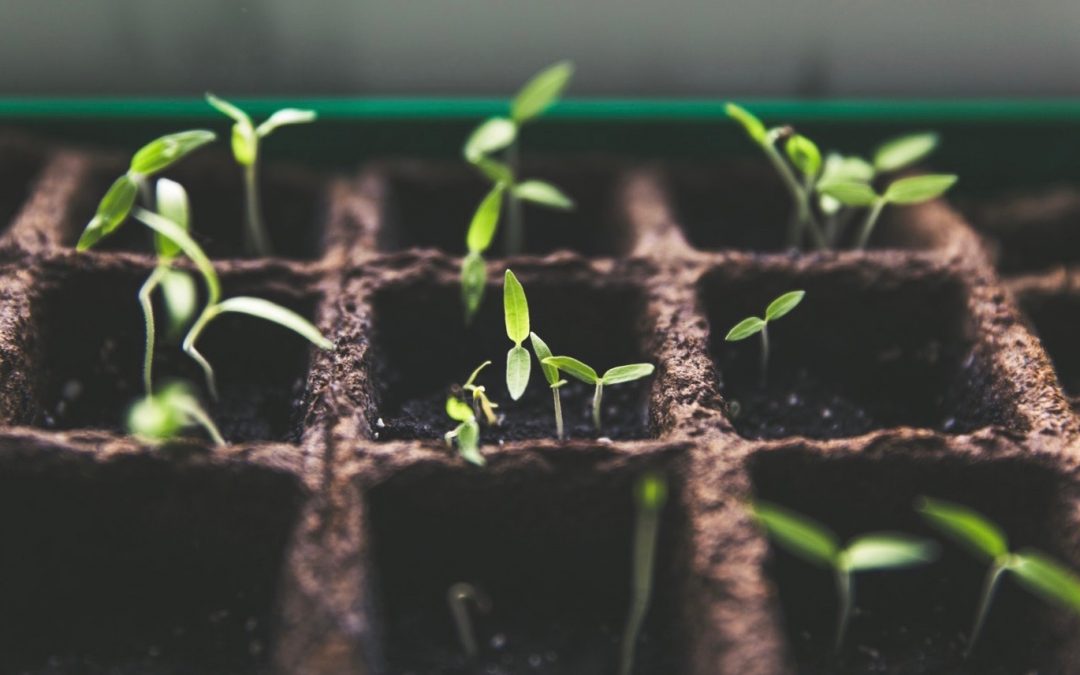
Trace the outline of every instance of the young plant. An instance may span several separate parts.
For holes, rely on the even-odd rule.
[[[133,405],[128,414],[127,426],[131,434],[153,441],[161,442],[178,438],[183,430],[195,426],[202,427],[217,445],[222,446],[226,443],[219,430],[186,383],[173,382],[165,385],[155,394],[148,394]]]
[[[475,384],[476,379],[482,370],[491,364],[490,360],[484,362],[474,370],[462,388],[467,394],[471,395],[474,413],[477,418],[483,415],[490,427],[496,425],[500,422],[494,410],[500,407],[488,397],[484,386]]]
[[[763,385],[767,380],[769,355],[768,323],[783,317],[795,308],[803,299],[806,291],[797,290],[785,293],[772,301],[766,309],[764,318],[758,317],[749,317],[736,324],[726,335],[725,340],[731,342],[744,340],[758,333],[761,337],[761,377]]]
[[[656,551],[661,517],[667,497],[667,484],[663,475],[656,472],[648,472],[639,479],[635,487],[637,514],[634,543],[632,571],[632,603],[623,634],[619,675],[631,675],[636,644],[649,607],[652,591]]]
[[[564,426],[561,405],[560,388],[568,382],[560,377],[558,368],[544,363],[544,360],[552,356],[552,352],[548,346],[535,332],[530,332],[530,339],[535,356],[540,363],[542,371],[552,391],[557,437],[560,441],[564,439]]]
[[[505,188],[504,184],[496,184],[481,202],[472,218],[466,239],[468,252],[462,262],[461,277],[462,299],[465,310],[466,322],[470,322],[479,308],[483,299],[487,281],[486,262],[483,255],[491,245],[501,213]]]
[[[564,60],[551,66],[531,78],[512,100],[510,116],[490,118],[477,127],[468,138],[463,149],[466,160],[475,166],[497,187],[501,185],[508,192],[507,207],[509,214],[505,251],[507,255],[516,255],[522,251],[524,239],[524,228],[521,201],[527,201],[552,208],[565,210],[573,208],[573,202],[554,186],[539,180],[518,181],[518,151],[517,140],[523,126],[538,117],[557,101],[573,75],[573,64]],[[504,161],[495,160],[492,155],[502,152],[506,155]]]
[[[989,563],[977,609],[965,650],[965,657],[970,655],[982,629],[994,594],[1003,575],[1010,571],[1024,587],[1047,600],[1060,604],[1080,614],[1080,576],[1041,552],[1028,550],[1015,553],[1010,551],[1008,540],[1001,528],[974,510],[958,504],[924,497],[917,504],[917,509],[931,525],[966,548],[974,555]]]
[[[206,99],[210,105],[233,120],[231,146],[235,160],[243,169],[245,196],[245,216],[246,220],[245,239],[246,248],[251,255],[267,256],[272,253],[271,243],[261,215],[257,171],[260,142],[278,128],[287,125],[310,123],[316,119],[316,111],[287,108],[277,111],[256,127],[248,114],[234,105],[207,92]]]
[[[579,360],[568,356],[552,356],[541,360],[542,364],[554,367],[563,372],[585,383],[595,386],[593,401],[593,422],[598,434],[601,430],[601,406],[602,394],[604,386],[629,382],[650,376],[654,371],[654,365],[646,363],[641,363],[618,366],[608,369],[602,377],[592,368]]]
[[[451,446],[456,443],[460,454],[465,460],[478,466],[483,466],[485,461],[479,450],[479,444],[480,428],[473,407],[451,394],[446,401],[446,412],[450,418],[458,423],[456,427],[444,435],[444,439],[447,445]]]
[[[81,252],[89,249],[101,239],[114,231],[124,223],[135,204],[137,197],[141,192],[145,208],[154,209],[153,196],[150,192],[149,179],[168,168],[197,149],[213,141],[216,137],[213,132],[205,130],[189,130],[160,137],[143,146],[133,155],[127,172],[115,180],[99,203],[95,214],[84,230],[77,244],[77,250]]]
[[[521,344],[530,337],[530,323],[527,299],[523,288],[511,270],[507,269],[504,278],[504,316],[507,336],[515,344],[507,353],[506,378],[507,388],[512,399],[516,401],[522,396],[529,382],[531,371],[531,360],[527,351]]]
[[[885,205],[909,205],[921,203],[938,197],[946,192],[957,181],[957,176],[944,174],[928,174],[903,178],[893,181],[880,195],[870,184],[848,180],[836,180],[820,186],[821,192],[847,206],[868,209],[855,243],[855,248],[861,250],[866,247],[879,217]]]
[[[838,652],[842,645],[854,601],[853,574],[867,571],[904,568],[926,564],[936,559],[938,548],[935,542],[895,533],[872,533],[857,537],[841,548],[836,535],[816,521],[765,501],[757,501],[753,506],[754,516],[770,536],[781,546],[809,563],[831,569],[835,575],[838,595],[839,611],[834,647]]]
[[[451,615],[458,633],[459,640],[468,658],[475,658],[479,652],[479,648],[475,632],[469,612],[469,604],[473,605],[480,613],[487,613],[491,611],[492,605],[490,598],[481,590],[471,584],[461,582],[453,585],[448,589],[447,600]]]

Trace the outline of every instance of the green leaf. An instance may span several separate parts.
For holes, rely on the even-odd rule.
[[[245,124],[252,127],[252,122],[249,116],[243,110],[227,101],[208,92],[204,95],[208,103],[220,112],[229,117],[239,124]]]
[[[850,572],[908,567],[928,563],[937,558],[938,548],[935,542],[899,534],[877,533],[860,537],[850,543],[840,555],[842,567]]]
[[[748,317],[735,325],[728,333],[725,338],[726,341],[740,341],[758,333],[765,327],[766,323],[763,319],[756,317]]]
[[[165,178],[157,179],[155,194],[155,200],[158,214],[171,221],[184,230],[190,230],[189,215],[190,211],[187,193],[179,183]],[[178,245],[162,235],[155,233],[155,247],[159,256],[169,260],[179,254],[181,250]]]
[[[231,145],[235,160],[240,166],[251,166],[256,162],[258,151],[258,136],[254,128],[248,124],[237,123],[232,126]]]
[[[471,133],[464,146],[463,151],[466,160],[472,163],[476,163],[487,155],[505,149],[515,141],[517,134],[517,125],[512,121],[503,117],[494,117],[483,122]]]
[[[844,156],[837,153],[830,153],[825,160],[820,180],[823,184],[829,182],[854,182],[869,183],[875,177],[875,169],[868,161],[856,156]]]
[[[637,380],[652,375],[655,369],[652,364],[644,363],[638,363],[613,367],[604,373],[602,380],[605,385],[610,385],[623,383]]]
[[[177,332],[183,328],[193,317],[197,308],[198,296],[195,282],[189,273],[178,270],[168,270],[161,278],[160,285],[166,311],[169,317],[169,321],[172,331]]]
[[[804,136],[797,134],[788,139],[785,149],[789,158],[794,166],[805,176],[814,177],[821,171],[822,159],[819,149],[811,140]]]
[[[460,455],[467,461],[478,466],[482,466],[486,463],[483,457],[479,452],[479,442],[480,430],[479,425],[474,419],[462,423],[457,430],[457,441]]]
[[[559,370],[554,366],[544,363],[544,360],[553,355],[547,344],[534,332],[531,332],[530,338],[534,353],[536,357],[537,361],[541,363],[542,371],[549,385],[556,385],[559,381]]]
[[[744,108],[734,103],[730,102],[726,104],[725,109],[727,115],[741,124],[751,139],[762,146],[768,145],[768,132],[766,127],[759,119]]]
[[[818,192],[833,198],[845,205],[859,207],[872,205],[880,198],[870,185],[860,182],[839,180],[837,181],[823,182],[818,185]]]
[[[553,366],[562,371],[587,384],[594,385],[598,382],[600,378],[594,369],[580,361],[572,357],[566,356],[554,356],[543,359],[542,363],[548,365]]]
[[[482,253],[488,249],[494,237],[502,209],[504,186],[500,184],[494,187],[481,202],[474,215],[467,233],[466,243],[469,251],[475,253]]]
[[[512,189],[515,196],[522,200],[561,210],[572,210],[576,204],[555,186],[540,180],[528,180],[515,185]]]
[[[948,190],[957,180],[957,175],[929,174],[900,179],[890,184],[885,193],[885,199],[892,204],[906,205],[924,202],[938,197]]]
[[[832,566],[836,561],[839,551],[835,535],[823,526],[813,520],[784,508],[768,502],[758,501],[753,506],[753,513],[758,521],[776,542],[792,553],[810,562],[825,566]]]
[[[774,300],[768,305],[765,314],[766,321],[773,321],[786,315],[802,302],[806,292],[802,290],[796,290],[785,293]]]
[[[510,167],[504,163],[493,159],[489,157],[481,157],[472,163],[490,180],[496,184],[501,184],[502,189],[515,182],[513,173]]]
[[[475,419],[475,415],[471,406],[454,396],[448,396],[446,403],[446,411],[448,416],[452,419],[459,422],[464,422]]]
[[[1015,573],[1019,581],[1030,590],[1049,600],[1057,602],[1080,614],[1080,577],[1074,572],[1052,558],[1036,551],[1026,550],[1016,555],[1008,568]]]
[[[530,329],[529,313],[527,299],[523,287],[511,270],[507,269],[504,278],[504,314],[506,331],[509,339],[519,347],[525,339],[529,337]]]
[[[978,555],[984,556],[990,560],[995,560],[1009,553],[1007,537],[998,527],[984,516],[967,507],[941,500],[932,499],[923,497],[917,504],[917,510],[936,528],[956,541],[964,545]]]
[[[470,253],[463,259],[461,275],[462,300],[465,307],[466,319],[470,321],[480,307],[486,288],[486,264],[482,256],[476,253]]]
[[[667,499],[668,487],[663,475],[656,472],[648,472],[639,479],[635,490],[638,504],[650,511],[657,512],[662,509]]]
[[[507,355],[506,381],[509,394],[513,400],[518,400],[523,394],[530,380],[531,362],[529,354],[523,347],[517,345],[510,349]]]
[[[896,171],[914,165],[930,154],[938,146],[939,138],[936,133],[925,132],[906,135],[887,141],[877,148],[874,154],[873,163],[877,171],[883,173]]]
[[[213,265],[202,249],[190,236],[187,231],[181,228],[172,221],[162,217],[155,213],[140,208],[135,211],[135,217],[155,232],[162,235],[177,245],[196,266],[206,283],[208,294],[208,303],[213,304],[217,303],[221,293],[219,279]]]
[[[138,190],[138,184],[129,175],[125,174],[117,179],[110,187],[99,204],[95,215],[86,227],[77,244],[77,251],[84,251],[89,249],[104,237],[116,230],[126,219],[134,205]]]
[[[265,299],[245,296],[237,296],[225,300],[217,305],[218,311],[223,313],[228,312],[242,313],[272,322],[293,331],[322,349],[327,350],[333,349],[334,345],[311,323],[300,315],[289,309]]]
[[[152,441],[161,441],[173,439],[179,434],[186,425],[186,416],[180,411],[170,404],[168,399],[160,394],[156,396],[146,396],[135,403],[131,408],[127,417],[127,427],[130,434]]]
[[[284,108],[275,112],[255,129],[257,135],[261,138],[267,136],[277,129],[282,126],[310,123],[316,120],[318,114],[313,110],[291,108]]]
[[[545,69],[536,75],[525,84],[512,101],[511,110],[513,120],[519,124],[523,123],[541,114],[559,98],[572,77],[574,72],[574,65],[568,61],[561,61]]]
[[[190,130],[163,136],[147,144],[135,153],[131,161],[129,171],[143,177],[153,175],[165,169],[200,147],[215,140],[216,136],[213,132],[205,130]]]
[[[466,381],[463,386],[468,387],[473,384],[476,379],[481,371],[492,363],[490,360],[486,360],[478,366],[470,375]]]

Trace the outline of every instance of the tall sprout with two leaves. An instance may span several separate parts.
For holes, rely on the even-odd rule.
[[[835,576],[839,607],[834,646],[838,652],[842,645],[854,603],[853,575],[860,572],[913,567],[926,564],[936,559],[939,550],[935,542],[896,533],[873,533],[860,536],[841,546],[835,534],[819,523],[805,516],[764,501],[757,501],[753,506],[753,515],[775,542],[798,557],[812,564],[832,570]]]
[[[233,120],[231,143],[234,159],[243,170],[245,197],[245,245],[250,254],[261,256],[272,255],[272,246],[262,217],[257,170],[261,141],[281,126],[309,123],[316,119],[316,111],[287,108],[276,111],[258,126],[254,125],[249,115],[238,107],[207,92],[206,99],[210,105]]]
[[[989,564],[965,651],[965,656],[969,656],[982,630],[993,596],[1005,573],[1011,573],[1025,588],[1049,601],[1059,604],[1080,614],[1080,576],[1045,554],[1035,550],[1011,551],[1008,540],[1003,530],[984,516],[965,506],[941,500],[922,498],[917,504],[917,509],[932,526],[964,547],[971,553]]]
[[[884,207],[888,205],[914,205],[934,199],[945,193],[958,180],[955,175],[924,175],[901,178],[889,184],[882,192],[878,192],[871,184],[846,180],[838,180],[821,185],[821,193],[849,207],[866,209],[866,214],[859,229],[855,245],[857,249],[863,249],[868,245],[871,235]]]
[[[805,291],[797,290],[785,293],[773,300],[767,307],[763,318],[754,316],[745,318],[730,329],[724,340],[731,342],[744,340],[756,334],[761,335],[761,379],[763,386],[767,381],[770,346],[768,332],[768,324],[786,315],[799,305],[805,296]]]
[[[541,360],[542,365],[550,366],[587,384],[594,386],[592,413],[594,425],[597,433],[601,433],[602,421],[602,396],[604,387],[616,384],[627,383],[650,376],[654,371],[654,365],[646,363],[638,363],[613,367],[609,369],[601,376],[591,367],[576,358],[565,356],[552,356]]]

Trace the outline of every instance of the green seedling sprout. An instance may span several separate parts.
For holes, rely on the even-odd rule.
[[[529,382],[531,371],[531,360],[527,351],[521,344],[530,337],[530,323],[527,299],[523,288],[511,270],[507,269],[504,278],[504,316],[507,336],[515,344],[507,353],[506,378],[507,388],[512,399],[516,401],[522,396]]]
[[[744,340],[758,333],[761,337],[761,376],[763,385],[767,380],[770,345],[768,335],[768,323],[784,316],[794,309],[803,299],[806,291],[798,290],[785,293],[773,300],[766,309],[764,318],[758,317],[749,317],[736,324],[726,335],[725,340],[731,342]]]
[[[646,363],[641,363],[618,366],[608,369],[602,377],[592,368],[575,358],[567,356],[554,356],[543,359],[540,363],[553,367],[579,380],[595,387],[593,401],[593,422],[598,434],[601,430],[601,400],[604,386],[629,382],[650,376],[654,371],[654,365]]]
[[[505,252],[511,256],[521,252],[524,240],[524,228],[521,201],[527,201],[562,210],[573,208],[573,202],[555,187],[543,181],[533,180],[518,182],[516,178],[518,171],[518,148],[517,141],[523,126],[540,116],[557,101],[573,76],[574,66],[570,61],[562,61],[546,68],[528,81],[512,100],[509,117],[496,117],[488,119],[476,128],[466,141],[463,150],[466,160],[475,166],[496,185],[502,184],[508,188],[507,208],[509,213]],[[500,162],[491,155],[505,151],[505,162]]]
[[[474,370],[462,388],[466,393],[471,395],[474,414],[478,419],[482,414],[490,427],[496,425],[500,422],[494,410],[500,407],[488,397],[484,386],[475,384],[476,379],[482,370],[491,364],[490,360],[484,362]]]
[[[548,346],[535,332],[530,332],[530,339],[535,356],[540,363],[542,371],[552,391],[557,437],[560,441],[564,439],[564,425],[561,404],[561,397],[560,388],[568,382],[564,379],[560,378],[559,369],[543,362],[553,354]]]
[[[126,173],[115,180],[99,203],[95,214],[84,230],[77,244],[77,250],[81,252],[89,249],[104,237],[110,234],[123,224],[134,206],[139,192],[143,195],[144,207],[154,208],[148,180],[185,157],[197,149],[211,142],[216,138],[213,132],[205,130],[190,130],[162,136],[143,146],[133,155]]]
[[[129,412],[127,423],[129,432],[134,435],[155,442],[161,442],[176,439],[184,429],[194,426],[202,427],[214,442],[221,447],[227,443],[210,417],[186,383],[173,382],[165,385],[156,394],[148,394],[133,405]]]
[[[207,92],[206,99],[209,104],[234,121],[231,138],[231,146],[235,160],[243,169],[245,196],[245,214],[246,220],[245,241],[248,252],[254,255],[267,256],[272,253],[272,247],[261,214],[261,206],[259,195],[257,167],[261,140],[281,126],[309,123],[316,119],[316,111],[287,108],[276,111],[258,126],[254,125],[249,115],[236,106]]]
[[[942,196],[957,180],[957,176],[946,174],[929,174],[902,178],[892,182],[880,195],[870,184],[846,180],[837,180],[820,186],[821,192],[847,206],[869,208],[856,240],[855,247],[860,250],[866,247],[879,217],[885,205],[909,205],[921,203]]]
[[[941,500],[922,498],[917,502],[917,509],[931,525],[989,564],[975,616],[965,650],[965,657],[970,655],[983,627],[992,599],[1001,579],[1006,572],[1011,572],[1024,587],[1047,600],[1058,603],[1080,614],[1080,576],[1050,557],[1038,551],[1028,550],[1014,553],[1010,551],[1008,540],[1001,528],[979,513],[965,506]]]
[[[490,598],[481,590],[471,584],[462,582],[454,584],[448,589],[447,600],[452,618],[458,633],[459,640],[468,658],[475,658],[480,651],[469,612],[470,603],[481,613],[487,613],[491,611],[492,605]]]
[[[647,613],[652,592],[656,550],[661,516],[667,497],[667,484],[663,475],[656,472],[648,472],[638,480],[635,489],[637,516],[634,542],[632,576],[632,603],[623,634],[619,675],[631,675],[637,641]]]
[[[895,533],[872,533],[857,537],[841,548],[836,535],[816,521],[765,501],[757,501],[753,506],[753,513],[757,520],[776,543],[809,563],[832,569],[836,579],[839,607],[838,619],[834,647],[838,652],[842,646],[854,601],[853,574],[860,572],[911,567],[925,564],[937,559],[938,548],[935,542]]]
[[[483,299],[487,281],[486,262],[483,255],[490,246],[495,234],[502,208],[505,185],[497,183],[481,202],[472,218],[466,239],[468,252],[462,262],[461,277],[462,300],[465,308],[465,320],[470,322],[478,310]]]
[[[447,397],[446,408],[447,415],[458,424],[455,428],[444,435],[444,439],[448,446],[452,446],[456,442],[459,453],[463,459],[478,466],[483,466],[485,461],[479,450],[480,427],[472,406],[453,395]]]

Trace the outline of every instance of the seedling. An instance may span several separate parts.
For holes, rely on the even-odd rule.
[[[667,497],[667,484],[663,475],[656,472],[648,472],[639,479],[635,487],[637,513],[632,566],[632,603],[623,634],[619,675],[631,675],[636,644],[649,607],[652,591],[656,551],[661,516]]]
[[[532,180],[518,182],[518,151],[517,140],[523,126],[538,117],[557,101],[573,76],[574,68],[572,63],[563,61],[546,68],[527,82],[512,100],[510,116],[490,118],[477,127],[467,140],[463,149],[466,160],[475,166],[497,186],[502,184],[508,191],[507,206],[509,213],[505,253],[511,256],[521,252],[524,239],[524,227],[520,201],[527,201],[562,210],[573,208],[573,202],[554,186],[542,181]],[[505,163],[492,158],[492,154],[505,152]]]
[[[560,377],[558,368],[544,363],[545,359],[553,355],[548,345],[534,332],[530,332],[530,339],[535,356],[540,363],[542,371],[552,391],[557,437],[560,441],[564,439],[564,426],[562,413],[560,388],[568,382]]]
[[[604,386],[629,382],[650,376],[654,371],[653,364],[643,363],[631,364],[613,367],[605,372],[603,376],[599,376],[595,370],[577,359],[567,356],[553,356],[541,360],[542,364],[552,366],[579,380],[595,387],[593,401],[593,422],[598,434],[601,430],[601,401]]]
[[[523,288],[511,270],[507,269],[504,278],[504,310],[506,333],[514,345],[507,353],[506,381],[510,397],[516,401],[522,396],[529,382],[531,371],[531,360],[527,350],[521,345],[530,335],[530,323],[527,299]]]
[[[454,584],[448,589],[447,600],[452,618],[458,633],[459,639],[466,654],[470,658],[475,658],[479,651],[478,644],[469,612],[470,603],[481,613],[487,613],[491,611],[492,604],[490,599],[484,592],[473,585],[464,582]]]
[[[444,439],[448,446],[452,446],[456,442],[459,452],[463,459],[478,466],[483,466],[485,461],[479,450],[479,442],[480,428],[473,409],[471,405],[452,395],[447,398],[446,407],[447,416],[459,423],[455,428],[444,435]]]
[[[848,542],[847,547],[841,548],[836,535],[816,521],[766,501],[757,501],[752,508],[756,519],[777,543],[795,555],[812,564],[832,569],[836,579],[839,608],[837,627],[834,646],[837,651],[842,646],[854,600],[853,574],[868,571],[905,568],[926,564],[936,559],[939,550],[935,542],[895,533],[873,533],[860,536]]]
[[[1062,605],[1080,614],[1080,576],[1045,554],[1034,550],[1026,550],[1016,553],[1010,551],[1007,537],[1001,528],[979,513],[965,506],[941,500],[922,498],[917,504],[917,509],[931,525],[966,548],[974,555],[988,562],[990,566],[987,572],[965,652],[965,657],[971,653],[983,627],[993,597],[1002,576],[1011,571],[1024,587],[1047,600]]]
[[[115,180],[99,203],[96,213],[84,230],[77,244],[77,251],[86,251],[102,238],[112,233],[124,223],[135,204],[138,193],[142,193],[145,208],[154,209],[148,180],[171,166],[197,149],[211,142],[216,138],[214,132],[203,130],[189,130],[160,137],[145,145],[133,155],[127,172]]]
[[[499,421],[495,411],[499,406],[488,398],[485,386],[475,384],[476,379],[481,371],[491,364],[490,360],[484,362],[474,370],[461,389],[472,396],[474,414],[478,419],[482,414],[490,426],[498,425]]]
[[[270,255],[272,251],[271,243],[262,218],[259,195],[257,170],[260,142],[279,127],[313,122],[316,118],[316,111],[287,108],[277,111],[256,127],[249,115],[236,106],[207,92],[206,99],[209,104],[222,113],[234,120],[231,138],[231,146],[235,160],[243,169],[246,220],[245,243],[249,253],[260,256]]]
[[[764,318],[752,316],[742,320],[731,329],[726,336],[724,340],[731,342],[744,340],[758,333],[761,337],[761,377],[763,385],[767,381],[769,353],[768,323],[784,316],[794,309],[804,299],[805,291],[797,290],[785,293],[772,301],[766,309]]]
[[[847,206],[869,208],[859,231],[855,247],[860,250],[865,248],[881,213],[886,205],[909,205],[921,203],[938,197],[946,192],[957,181],[957,176],[945,174],[929,174],[898,179],[893,182],[880,194],[869,184],[847,180],[836,180],[820,186],[821,192]]]
[[[128,416],[128,428],[130,433],[148,440],[160,442],[176,439],[184,429],[196,426],[202,427],[217,445],[222,446],[226,443],[219,430],[186,383],[172,382],[164,386],[155,394],[148,394],[132,406]]]
[[[483,255],[491,245],[502,209],[505,185],[497,183],[481,202],[473,216],[466,238],[468,252],[462,263],[461,276],[462,298],[465,309],[465,317],[467,322],[471,321],[483,299],[487,281],[486,262]]]

